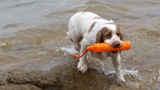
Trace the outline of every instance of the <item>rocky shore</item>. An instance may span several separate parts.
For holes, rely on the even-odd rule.
[[[120,86],[120,83],[117,82],[114,74],[106,75],[104,75],[102,71],[91,68],[89,68],[88,72],[84,74],[83,74],[77,70],[75,62],[70,64],[56,67],[49,71],[45,72],[46,71],[35,70],[19,69],[15,69],[1,74],[0,81],[0,90],[107,90],[112,87],[114,88],[114,86]],[[114,89],[117,90],[121,90],[119,89]]]

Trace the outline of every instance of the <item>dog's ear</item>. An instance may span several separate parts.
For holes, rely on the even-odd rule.
[[[119,36],[120,40],[123,40],[123,35],[120,30],[118,25],[116,25],[116,28],[119,33]]]
[[[120,31],[120,40],[123,40],[123,35]]]
[[[99,31],[98,32],[96,38],[96,42],[94,43],[101,43],[102,41],[102,34],[101,30]]]

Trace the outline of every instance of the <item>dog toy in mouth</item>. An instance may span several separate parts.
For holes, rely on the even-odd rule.
[[[92,51],[91,52],[93,51],[97,53],[106,52],[112,52],[116,51],[129,50],[131,47],[131,43],[128,41],[123,41],[122,46],[118,48],[114,48],[107,43],[96,43],[95,45],[87,47],[87,48],[83,54],[81,56],[73,55],[73,57],[80,58],[88,51]]]

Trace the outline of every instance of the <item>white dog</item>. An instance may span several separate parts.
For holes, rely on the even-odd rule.
[[[70,18],[68,26],[69,28],[69,32],[67,33],[70,39],[73,43],[76,50],[79,51],[80,51],[80,55],[85,51],[87,47],[95,44],[96,43],[109,43],[112,47],[117,48],[117,47],[121,47],[122,43],[122,37],[123,37],[120,31],[118,26],[111,20],[110,21],[106,20],[99,16],[91,12],[87,12],[83,11],[75,14]],[[102,61],[104,61],[110,56],[114,65],[116,73],[117,76],[120,80],[125,82],[121,69],[121,61],[120,52],[116,51],[118,52],[111,52],[95,53],[91,53],[92,56],[96,57]],[[85,73],[87,70],[87,66],[85,60],[86,60],[86,56],[87,54],[84,55],[84,56],[80,58],[78,65],[78,67],[77,67],[81,72]]]

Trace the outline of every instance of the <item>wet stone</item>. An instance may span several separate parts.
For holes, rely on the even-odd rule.
[[[17,88],[17,90],[22,90],[20,89],[26,90],[26,88],[28,88],[27,90],[41,90],[39,89],[48,90],[86,90],[90,89],[95,90],[101,90],[104,88],[109,89],[111,85],[118,86],[118,87],[122,85],[115,80],[116,76],[113,74],[108,75],[104,75],[103,72],[92,68],[89,68],[88,72],[87,72],[84,74],[77,70],[76,65],[77,64],[69,64],[71,65],[59,66],[54,68],[48,72],[44,72],[37,70],[31,71],[33,70],[27,71],[23,69],[18,69],[12,70],[8,72],[7,84],[4,84],[0,86],[0,88],[5,89],[3,90],[12,88],[10,87]],[[8,88],[8,85],[12,85],[10,86]],[[32,89],[35,88],[37,89]],[[14,88],[13,90],[15,90]]]
[[[0,90],[43,90],[33,85],[28,84],[22,85],[24,84],[20,85],[11,84],[8,84],[0,86]]]
[[[0,85],[4,85],[6,82],[5,78],[2,76],[0,76]]]

